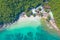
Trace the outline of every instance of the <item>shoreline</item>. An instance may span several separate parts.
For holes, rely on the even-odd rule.
[[[36,19],[40,20],[42,17],[41,16],[40,17],[38,11],[36,13],[35,10],[38,10],[40,7],[43,10],[39,11],[39,12],[43,13],[43,18],[45,18],[46,20],[47,16],[48,16],[47,14],[44,14],[48,12],[45,12],[44,8],[41,6],[38,7],[35,10],[32,10],[33,15],[35,13],[36,15],[35,17],[32,15],[30,17],[26,16],[27,15],[22,12],[22,14],[19,15],[19,18],[17,19],[18,20],[12,23],[6,24],[7,27],[10,26],[11,24],[13,25],[14,24],[18,22],[23,21],[23,20],[28,19],[32,21],[32,20],[36,20]],[[56,29],[57,31],[59,31],[59,28],[56,25],[55,23],[53,23],[53,21],[51,20],[51,21],[49,20],[49,22],[51,23],[52,26],[52,28]],[[54,19],[52,12],[50,11],[49,15],[50,15],[51,19]],[[34,8],[33,8],[34,9]],[[36,14],[37,13],[37,14]],[[38,15],[37,14],[38,14]],[[55,20],[54,21],[55,21]]]
[[[23,21],[27,20],[36,21],[41,19],[41,17],[37,15],[35,17],[32,15],[29,17],[25,15],[24,16],[20,16],[18,20],[14,23],[12,25],[20,22]],[[58,32],[59,30],[55,24],[54,25],[52,21],[49,21],[52,23],[50,24],[54,26],[52,27],[49,26],[48,28],[52,29],[56,29]],[[46,22],[46,24],[47,24],[47,23]],[[11,26],[11,25],[10,24],[10,26]]]
[[[16,22],[10,25],[10,27],[9,26],[7,26],[7,29],[13,29],[16,28],[16,26],[18,26],[17,28],[23,28],[24,26],[23,25],[25,25],[25,24],[30,25],[31,24],[31,25],[35,25],[35,26],[41,25],[40,21],[41,17],[39,17],[38,15],[34,17],[34,16],[31,15],[30,17],[29,17],[25,15],[22,17],[20,16],[19,19]],[[15,26],[15,27],[12,27],[12,26]],[[22,26],[22,27],[19,27]],[[34,24],[33,24],[34,23]],[[20,26],[19,25],[20,25]]]
[[[27,20],[27,19],[32,21],[36,21],[41,19],[41,16],[36,15],[35,17],[32,15],[29,17],[25,15],[24,16],[20,16],[19,19],[12,24],[8,24],[4,26],[4,28],[8,28],[13,25],[15,25],[15,24],[20,22],[23,21]],[[54,26],[50,28],[49,26],[48,28],[52,29],[56,29],[58,32],[59,30],[56,25],[55,23],[54,25],[52,21],[50,21],[51,25],[52,25]],[[10,28],[15,28],[13,27],[12,27]],[[0,28],[0,30],[1,30],[1,29]]]

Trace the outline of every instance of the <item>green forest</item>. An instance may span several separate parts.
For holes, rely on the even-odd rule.
[[[31,9],[34,8],[40,4],[42,3],[43,5],[43,0],[0,0],[0,25],[3,24],[8,23],[12,23],[18,19],[18,16],[22,13],[20,12],[24,12],[23,11],[27,13],[28,17],[31,12],[32,11],[28,11]],[[51,9],[53,13],[57,26],[60,28],[60,14],[59,16],[60,12],[60,0],[56,1],[58,0],[51,0],[47,3],[51,6]]]
[[[24,11],[27,12],[28,16],[29,14],[29,9],[30,9],[37,6],[37,5],[41,4],[43,0],[0,0],[0,25],[3,24],[12,23],[18,19],[18,17],[21,13],[22,12]]]
[[[51,9],[53,13],[57,26],[60,28],[60,0],[50,0],[48,4],[51,6]]]

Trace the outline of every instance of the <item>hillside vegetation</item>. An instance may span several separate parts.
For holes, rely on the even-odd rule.
[[[19,18],[19,14],[21,14],[21,12],[26,11],[24,12],[29,12],[30,8],[31,10],[32,8],[37,6],[42,3],[42,0],[0,0],[0,25],[6,23],[12,23],[18,19]]]
[[[53,13],[57,26],[60,28],[60,0],[50,0],[49,3],[49,4],[51,7],[51,9]]]

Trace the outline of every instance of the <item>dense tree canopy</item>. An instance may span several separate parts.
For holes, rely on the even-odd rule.
[[[20,13],[24,11],[28,14],[26,15],[29,15],[31,11],[28,11],[34,7],[36,7],[42,3],[43,3],[43,0],[0,0],[0,25],[6,23],[11,23],[17,20],[19,16],[19,14],[22,14]],[[57,24],[60,29],[60,14],[59,16],[60,10],[60,0],[56,1],[58,0],[49,0],[49,4],[51,7],[52,12],[53,10],[53,14],[55,18]],[[44,1],[45,1],[46,0],[44,0]]]
[[[0,0],[0,24],[9,23],[13,22],[18,19],[19,14],[24,11],[27,12],[32,8],[37,6],[38,5],[42,3],[42,0]]]
[[[56,1],[58,0],[52,0],[50,1],[49,2],[50,7],[51,5],[51,9],[53,13],[57,26],[60,28],[60,0]]]

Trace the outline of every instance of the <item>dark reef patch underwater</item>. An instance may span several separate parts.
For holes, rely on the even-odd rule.
[[[0,40],[60,40],[60,37],[59,36],[55,36],[58,34],[54,35],[53,35],[43,29],[44,28],[39,27],[35,28],[31,27],[25,27],[23,28],[19,29],[21,28],[10,30],[5,30],[0,32]]]

